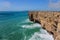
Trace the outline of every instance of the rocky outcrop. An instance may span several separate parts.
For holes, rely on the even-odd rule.
[[[55,40],[60,40],[60,12],[50,11],[39,11],[41,12],[37,11],[30,11],[29,14],[29,19],[34,22],[36,22],[40,24],[41,24],[42,28],[47,30],[49,33],[53,35],[54,39]]]

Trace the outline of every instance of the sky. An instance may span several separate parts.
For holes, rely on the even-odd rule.
[[[29,11],[34,10],[38,11],[36,10],[43,11],[48,11],[46,10],[55,11],[60,11],[60,0],[0,0],[0,11],[27,11],[28,10]]]

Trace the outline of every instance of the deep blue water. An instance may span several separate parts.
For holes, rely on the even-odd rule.
[[[33,23],[33,22],[29,21],[29,18],[28,18],[28,11],[21,11],[21,12],[0,12],[0,40],[52,40],[52,39],[50,39],[50,37],[49,38],[48,37],[47,38],[42,35],[45,35],[46,36],[46,34],[49,34],[45,30],[43,30],[39,24],[36,23]],[[49,36],[49,35],[48,35]],[[42,37],[43,36],[43,37]]]

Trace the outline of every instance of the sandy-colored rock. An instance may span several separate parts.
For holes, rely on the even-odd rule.
[[[30,11],[29,14],[29,19],[34,22],[36,22],[40,24],[41,24],[42,28],[47,30],[49,33],[53,35],[54,39],[55,40],[60,40],[60,12],[50,11],[39,11],[41,12],[37,11]]]
[[[55,40],[60,40],[60,35],[58,35]]]

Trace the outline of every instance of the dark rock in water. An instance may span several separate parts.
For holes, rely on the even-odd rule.
[[[34,22],[41,24],[42,28],[47,30],[50,34],[52,34],[55,40],[60,40],[60,12],[54,11],[39,11],[41,12],[37,11],[30,11],[29,14],[29,19]]]

